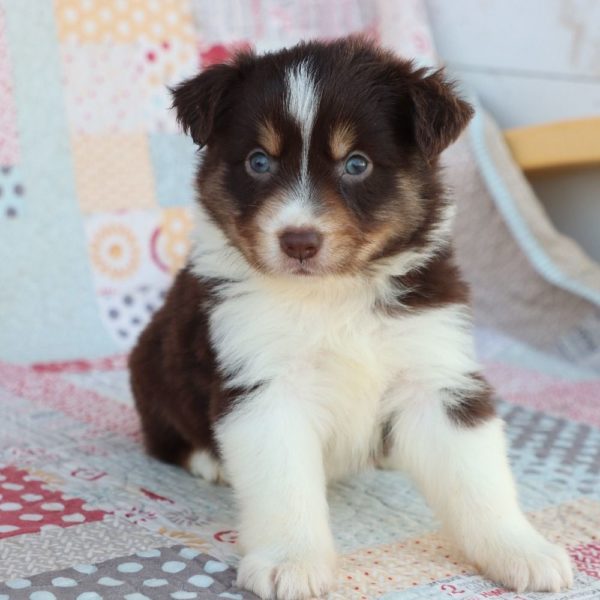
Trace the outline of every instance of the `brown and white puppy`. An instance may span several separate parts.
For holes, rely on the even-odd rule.
[[[536,532],[519,509],[506,455],[502,421],[495,415],[487,385],[474,358],[467,290],[453,262],[449,237],[453,207],[438,182],[438,155],[463,129],[473,113],[438,72],[430,74],[363,41],[353,39],[324,44],[308,43],[267,55],[240,54],[232,62],[210,68],[174,89],[174,105],[182,126],[204,150],[198,174],[198,223],[189,264],[178,276],[166,302],[141,337],[130,359],[132,383],[149,453],[180,465],[209,480],[229,479],[241,510],[239,584],[264,598],[299,599],[324,593],[332,582],[336,555],[328,521],[326,482],[372,465],[409,472],[465,556],[493,580],[518,590],[559,590],[573,581],[567,554]]]

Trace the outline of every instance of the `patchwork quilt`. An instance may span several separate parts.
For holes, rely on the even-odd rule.
[[[7,600],[95,599],[247,599],[255,596],[234,586],[237,558],[235,512],[231,489],[206,483],[181,470],[146,457],[140,442],[139,427],[129,388],[123,355],[102,359],[20,365],[0,363],[0,582],[0,598]],[[560,379],[551,363],[525,362],[522,354],[518,361],[489,359],[485,372],[500,393],[499,410],[507,422],[511,462],[518,481],[522,504],[533,522],[545,535],[567,547],[577,573],[575,589],[558,595],[511,593],[478,576],[438,531],[438,525],[411,483],[399,473],[372,471],[333,486],[330,491],[331,519],[341,559],[335,590],[328,596],[333,600],[448,598],[479,600],[496,597],[514,600],[600,598],[600,412],[597,408],[600,380],[564,367]]]

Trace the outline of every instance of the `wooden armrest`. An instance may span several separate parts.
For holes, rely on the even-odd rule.
[[[504,134],[509,147],[517,163],[528,174],[536,174],[578,168],[600,166],[600,117],[592,117],[583,119],[557,122],[539,125],[523,127],[506,130]]]

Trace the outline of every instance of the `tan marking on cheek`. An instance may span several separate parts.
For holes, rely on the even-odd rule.
[[[261,146],[272,156],[276,157],[280,155],[282,150],[283,142],[281,134],[276,130],[271,121],[266,121],[260,124],[258,135],[258,140]]]
[[[278,241],[273,239],[274,234],[268,224],[276,218],[278,213],[286,203],[286,196],[279,193],[265,199],[251,221],[239,224],[239,228],[243,239],[245,254],[250,257],[253,263],[261,270],[270,271],[274,267],[271,263],[273,258],[271,249],[275,246],[278,247]]]
[[[359,248],[357,252],[356,261],[361,264],[366,263],[376,253],[383,249],[389,240],[398,234],[398,226],[396,222],[387,221],[369,232],[368,241]]]
[[[365,250],[364,260],[368,261],[377,255],[392,242],[405,240],[408,245],[407,250],[410,246],[409,241],[413,233],[418,229],[426,215],[422,199],[420,195],[420,186],[418,180],[409,174],[402,173],[398,175],[396,189],[396,196],[377,216],[378,225],[370,232],[370,244]]]
[[[359,272],[393,240],[404,239],[408,242],[412,233],[419,227],[425,216],[425,211],[420,194],[419,182],[409,174],[403,173],[398,175],[395,197],[375,217],[375,222],[367,229],[348,208],[342,198],[333,191],[322,195],[326,208],[324,218],[334,224],[331,235],[332,251],[340,268],[347,272]]]
[[[343,160],[352,149],[355,142],[355,135],[353,127],[347,123],[345,124],[339,124],[334,126],[329,139],[331,155],[336,161]]]
[[[205,206],[216,221],[224,228],[231,219],[234,205],[232,200],[226,193],[224,184],[225,172],[225,168],[221,165],[207,171],[200,180],[199,187],[201,194],[201,202]]]
[[[323,224],[326,231],[326,239],[325,243],[328,253],[328,266],[338,272],[354,272],[358,270],[357,254],[367,241],[365,234],[353,213],[349,210],[344,201],[337,192],[325,190],[321,194],[324,209],[319,217],[319,221]]]
[[[224,184],[225,170],[222,165],[210,170],[200,182],[201,202],[234,246],[242,252],[250,264],[256,265],[256,257],[253,251],[254,244],[252,227],[246,228],[239,221],[234,200],[227,192]]]

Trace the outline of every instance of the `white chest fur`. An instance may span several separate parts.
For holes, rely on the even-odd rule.
[[[224,286],[210,317],[212,341],[216,350],[220,366],[232,387],[253,388],[258,385],[270,387],[269,400],[254,397],[253,402],[272,402],[305,412],[314,424],[323,445],[328,477],[337,477],[360,468],[376,457],[380,450],[382,426],[399,405],[422,393],[453,385],[454,380],[475,369],[464,307],[453,306],[428,311],[390,316],[374,307],[377,294],[372,285],[353,279],[312,282],[278,281],[253,278]]]

